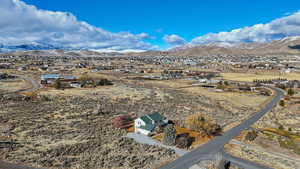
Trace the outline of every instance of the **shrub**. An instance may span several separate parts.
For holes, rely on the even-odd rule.
[[[91,80],[92,82],[92,78],[87,75],[83,75],[81,76],[80,76],[79,80],[83,86],[87,85]]]
[[[256,131],[254,130],[250,131],[248,131],[245,137],[246,140],[250,141],[254,141],[258,135]]]
[[[296,93],[295,92],[293,89],[289,88],[287,92],[288,94],[288,95],[292,96]]]
[[[216,88],[219,89],[225,90],[223,89],[227,88],[222,84],[218,84]]]
[[[221,131],[221,127],[217,124],[215,124],[211,118],[205,115],[201,114],[196,114],[189,116],[186,120],[186,124],[189,129],[192,130],[200,132],[203,134],[208,135],[215,135],[220,133]]]
[[[279,104],[282,108],[283,106],[284,108],[285,104],[284,100],[280,100]]]
[[[175,145],[176,135],[176,130],[174,126],[175,125],[169,124],[165,127],[164,131],[163,144],[168,145],[170,146]]]
[[[53,85],[53,86],[55,89],[59,89],[63,86],[62,85],[60,80],[56,80]]]
[[[38,95],[38,93],[36,92],[27,92],[23,94],[26,96],[25,100],[32,100],[37,99]]]
[[[284,90],[286,89],[286,86],[283,84],[279,84],[275,86],[279,88],[280,88]]]
[[[102,79],[96,82],[97,87],[98,86],[112,85],[113,85],[113,83],[107,79]]]
[[[284,130],[284,129],[283,125],[280,124],[278,128],[280,130]]]
[[[191,146],[193,141],[194,141],[194,138],[189,136],[188,133],[185,133],[178,135],[176,139],[176,146],[179,148],[187,148]]]

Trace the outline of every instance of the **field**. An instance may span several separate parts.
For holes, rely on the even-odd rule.
[[[0,107],[1,123],[12,126],[9,131],[9,137],[18,143],[14,149],[0,149],[0,160],[28,165],[36,167],[47,168],[87,169],[92,168],[143,168],[147,169],[173,159],[177,157],[173,151],[151,146],[142,145],[123,137],[127,131],[113,128],[111,122],[114,117],[125,114],[137,117],[154,112],[159,112],[179,125],[178,132],[189,132],[183,129],[185,118],[192,114],[202,113],[211,115],[220,126],[227,128],[234,126],[257,110],[259,105],[268,98],[254,93],[226,92],[216,92],[198,87],[190,87],[195,81],[181,80],[156,80],[152,81],[144,80],[129,80],[123,74],[108,71],[103,73],[90,73],[86,75],[96,78],[106,78],[113,81],[114,85],[110,86],[101,86],[93,88],[78,88],[59,90],[45,87],[36,92],[36,97],[27,97],[16,95],[0,96]],[[194,147],[205,142],[210,138],[202,138],[194,132],[188,131],[197,139],[194,143]]]
[[[173,152],[165,149],[137,144],[132,139],[123,138],[125,131],[113,129],[111,125],[111,119],[115,116],[123,113],[126,107],[128,108],[128,103],[123,101],[113,102],[98,99],[98,100],[79,97],[62,97],[56,96],[25,101],[22,97],[1,98],[0,110],[1,120],[1,124],[9,124],[11,127],[9,136],[18,144],[13,150],[5,149],[0,149],[1,160],[38,167],[47,168],[73,168],[77,169],[92,168],[151,168],[151,165],[162,162],[176,157]],[[104,103],[102,109],[95,112],[95,105]]]
[[[30,88],[30,84],[29,84],[25,81],[21,79],[12,79],[8,80],[4,80],[0,81],[0,94],[1,92],[1,91],[10,92],[18,91],[18,90]]]
[[[221,73],[222,78],[226,80],[240,81],[249,82],[253,82],[253,80],[257,79],[261,80],[268,79],[285,78],[289,80],[299,80],[300,78],[300,73],[282,73],[278,72],[270,73],[272,72],[264,73],[266,72],[262,72],[260,73],[246,73],[248,74],[242,73]]]

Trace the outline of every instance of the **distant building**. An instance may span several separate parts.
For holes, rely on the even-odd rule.
[[[45,74],[41,76],[41,84],[49,84],[53,83],[60,78],[60,75],[58,74]]]
[[[55,82],[56,80],[60,80],[65,82],[69,82],[76,81],[77,79],[77,77],[72,75],[66,75],[62,76],[58,74],[45,74],[41,76],[41,84],[51,84]]]
[[[0,63],[0,69],[9,69],[10,68],[10,64],[2,63]]]
[[[5,79],[7,77],[6,74],[2,73],[0,73],[0,80],[3,79]]]
[[[140,134],[149,135],[155,131],[156,127],[163,126],[167,124],[168,124],[168,119],[160,114],[161,113],[156,112],[155,113],[149,114],[138,118],[134,121],[135,127],[135,132]]]
[[[71,87],[78,88],[82,88],[84,86],[79,82],[71,82],[70,85]]]
[[[61,76],[60,79],[64,81],[72,81],[77,80],[77,77],[72,75],[64,75],[66,76]]]

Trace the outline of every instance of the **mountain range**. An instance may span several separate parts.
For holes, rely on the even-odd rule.
[[[49,44],[39,43],[34,43],[15,45],[6,45],[0,44],[0,53],[9,53],[13,55],[20,55],[24,54],[37,55],[60,55],[64,56],[68,55],[75,56],[92,56],[107,54],[116,55],[114,54],[127,55],[152,56],[162,55],[179,56],[193,56],[216,55],[230,55],[253,54],[257,55],[280,54],[300,54],[300,36],[295,36],[293,37],[288,37],[270,42],[266,43],[216,43],[199,45],[189,44],[184,45],[175,47],[168,50],[162,51],[155,51],[133,52],[128,52],[126,53],[118,51],[114,51],[104,52],[100,50],[84,49],[74,49],[66,48]]]

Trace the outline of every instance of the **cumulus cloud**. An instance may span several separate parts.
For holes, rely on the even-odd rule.
[[[165,35],[163,38],[163,40],[171,46],[173,46],[184,45],[186,42],[187,41],[183,38],[175,34],[171,34],[173,35]]]
[[[89,48],[98,49],[125,50],[148,50],[156,47],[144,41],[150,37],[147,33],[134,34],[127,32],[122,32],[116,33],[110,32],[101,28],[98,28],[82,21],[78,21],[76,17],[73,14],[65,12],[59,12],[37,9],[35,6],[29,5],[20,0],[0,0],[0,44],[11,45],[16,45],[32,43],[50,44],[56,46],[60,46],[75,49]]]
[[[235,29],[229,32],[211,33],[196,38],[192,40],[191,44],[198,44],[217,43],[221,42],[232,43],[255,42],[268,42],[286,37],[291,36],[300,36],[300,10],[294,14],[277,19],[265,24],[257,24],[253,26],[249,27],[239,28],[241,29]]]

